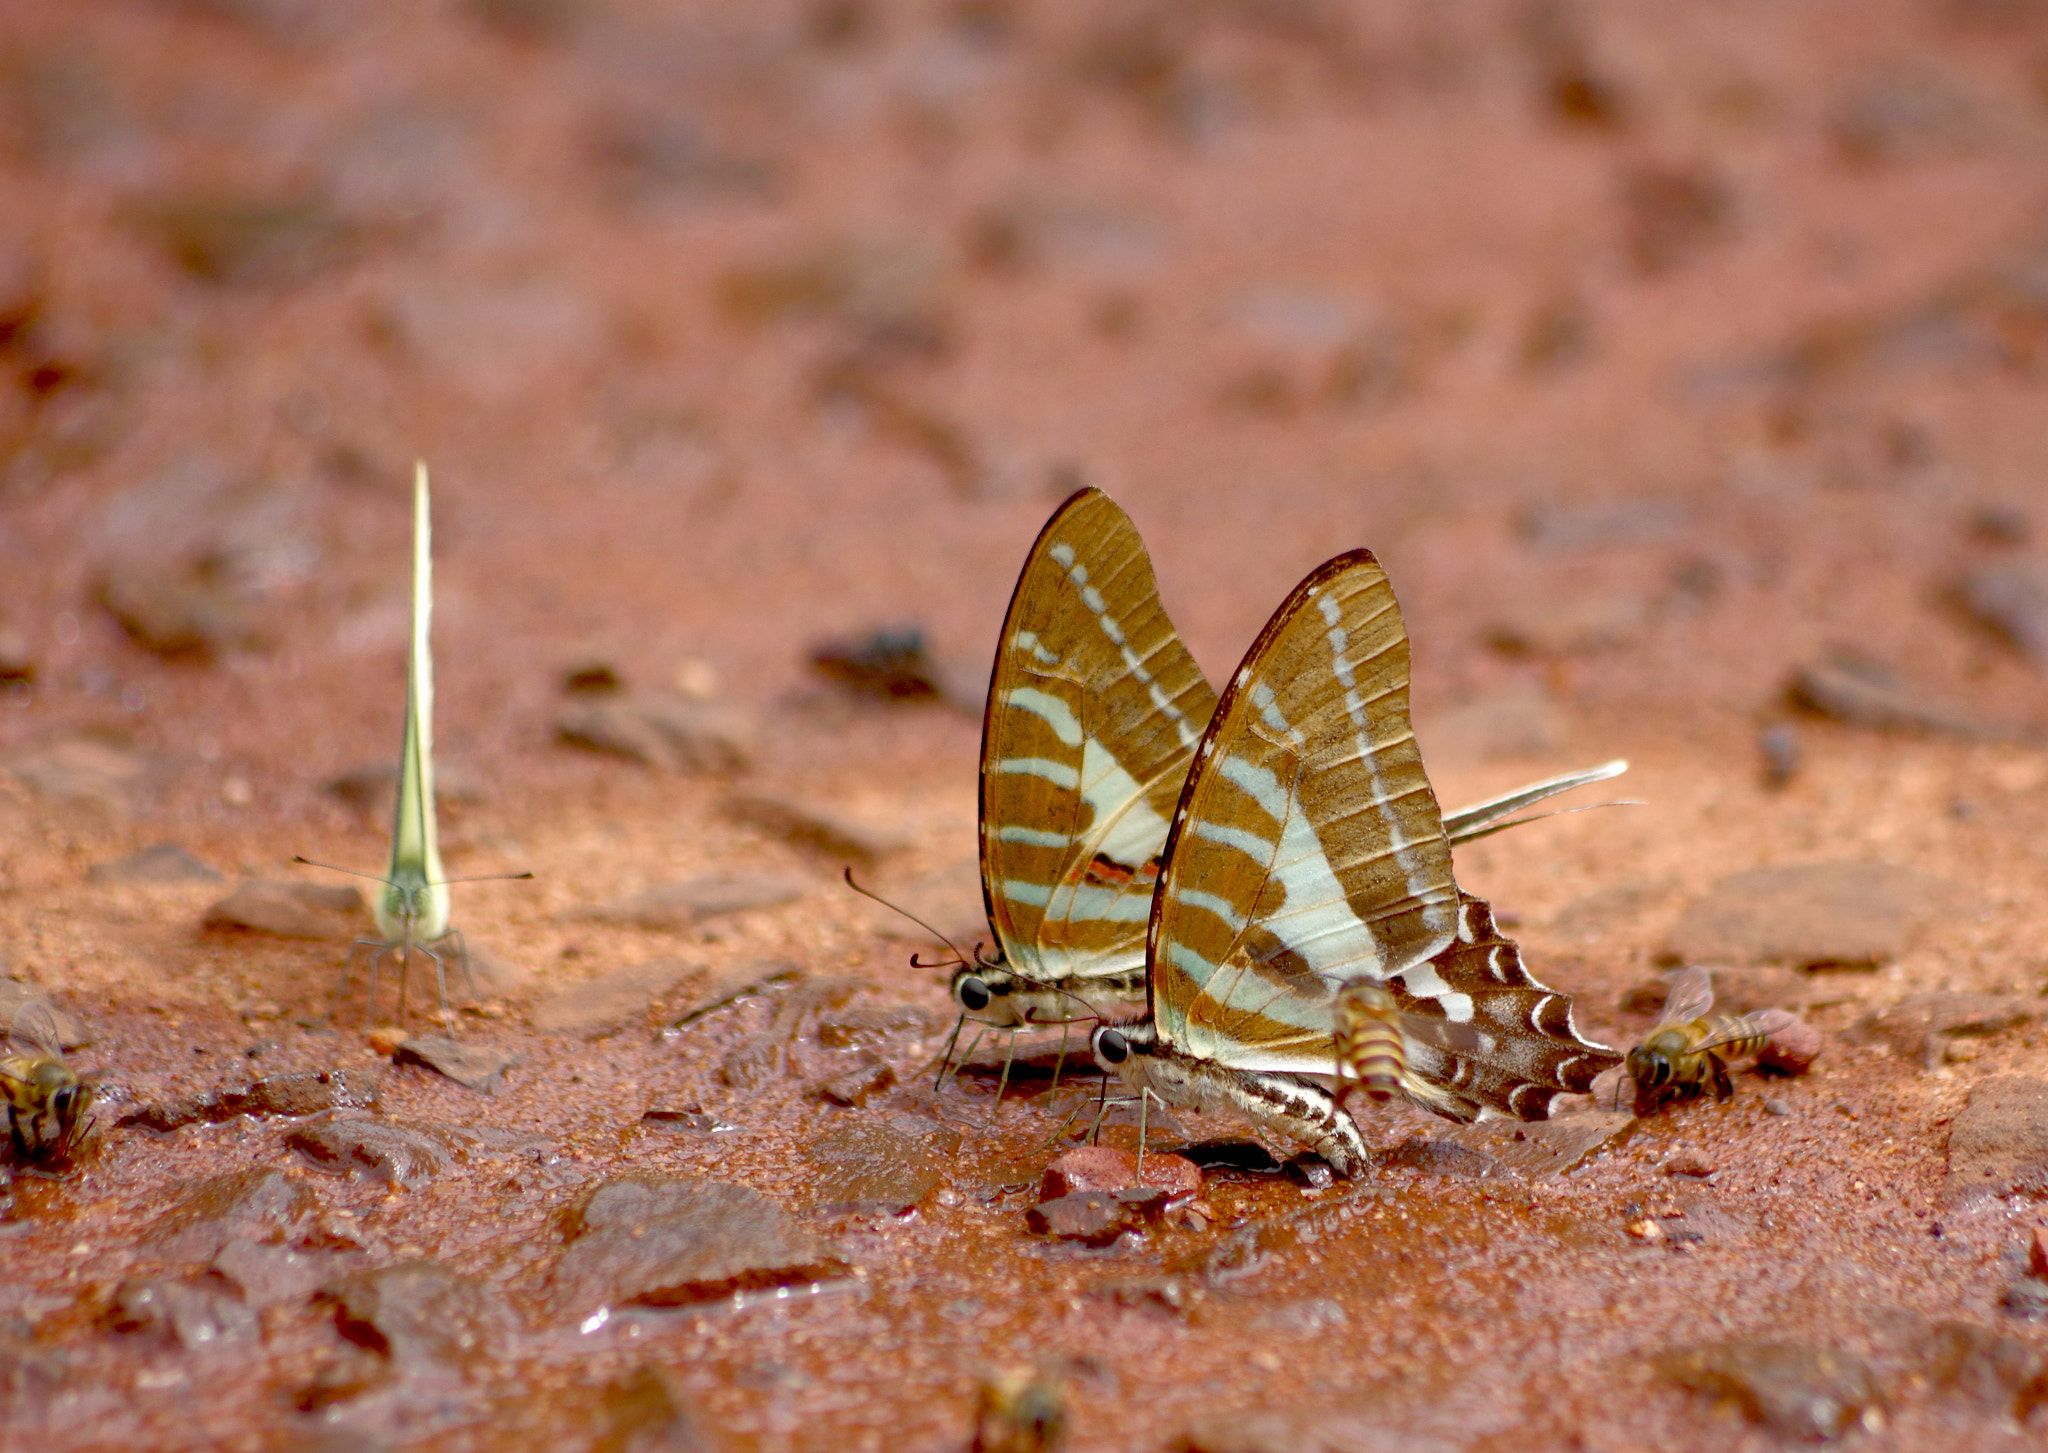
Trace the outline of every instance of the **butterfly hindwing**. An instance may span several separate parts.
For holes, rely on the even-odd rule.
[[[985,906],[1005,959],[1014,970],[1044,984],[1070,984],[1142,967],[1151,896],[1170,820],[1194,749],[1215,705],[1214,694],[1164,612],[1143,542],[1126,514],[1101,491],[1084,488],[1063,504],[1040,533],[1013,593],[995,661],[984,724],[981,788],[981,851]]]
[[[1449,845],[1407,718],[1409,646],[1390,584],[1369,551],[1337,557],[1307,578],[1274,615],[1227,690],[1182,797],[1152,926],[1152,1011],[1162,1037],[1199,1056],[1238,1068],[1329,1073],[1331,1004],[1338,986],[1354,977],[1384,978],[1422,963],[1452,942],[1458,905]]]
[[[1582,1091],[1616,1056],[1578,1037],[1567,998],[1533,980],[1482,900],[1460,891],[1452,876],[1450,842],[1408,721],[1408,642],[1390,584],[1369,551],[1333,559],[1305,580],[1274,616],[1231,682],[1199,749],[1175,818],[1151,926],[1149,950],[1152,1032],[1170,1050],[1230,1071],[1328,1076],[1333,1066],[1336,997],[1346,984],[1367,979],[1387,986],[1402,1017],[1443,1023],[1444,1033],[1412,1035],[1412,1071],[1428,1090],[1414,1099],[1460,1120],[1487,1113],[1542,1119],[1557,1094]]]

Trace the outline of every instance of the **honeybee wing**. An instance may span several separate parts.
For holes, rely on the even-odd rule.
[[[20,1049],[41,1055],[62,1057],[62,1034],[54,1009],[46,999],[32,999],[22,1004],[16,1012],[10,1031],[10,1039]]]
[[[1651,1036],[1665,1029],[1702,1018],[1711,1010],[1714,1000],[1710,973],[1700,966],[1687,966],[1668,975],[1669,990],[1658,1019],[1650,1032]]]

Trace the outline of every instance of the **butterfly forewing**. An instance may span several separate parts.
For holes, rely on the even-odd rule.
[[[1422,998],[1444,989],[1428,961],[1453,942],[1459,914],[1449,843],[1408,722],[1408,640],[1391,586],[1369,551],[1337,557],[1306,579],[1271,620],[1224,695],[1181,798],[1151,928],[1151,1006],[1160,1037],[1197,1056],[1242,1069],[1329,1073],[1334,992],[1348,979],[1406,974],[1409,993]],[[1446,1001],[1447,1018],[1470,1018],[1470,1001]]]
[[[1011,600],[996,658],[984,724],[981,811],[983,885],[989,920],[1013,969],[1051,984],[1140,968],[1152,893],[1169,825],[1193,751],[1216,704],[1213,692],[1164,613],[1144,545],[1128,516],[1100,490],[1076,492],[1053,516],[1036,541]]]

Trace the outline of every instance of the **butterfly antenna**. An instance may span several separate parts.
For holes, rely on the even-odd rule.
[[[531,880],[536,876],[532,871],[517,873],[479,875],[434,880],[429,886],[442,886],[483,881]]]
[[[958,962],[964,964],[970,961],[949,938],[915,915],[862,887],[854,880],[850,866],[843,868],[843,876],[848,886],[858,893],[878,903],[914,923],[945,945],[951,950]],[[920,964],[913,954],[912,965],[920,967],[938,967],[938,964]],[[975,962],[979,962],[978,951]]]
[[[317,867],[391,885],[391,880],[379,874],[361,872],[347,868],[315,861],[296,854],[291,861],[296,863]]]

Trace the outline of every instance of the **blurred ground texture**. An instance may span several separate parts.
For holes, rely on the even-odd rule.
[[[2023,0],[1770,4],[772,3],[19,0],[0,13],[0,972],[81,1016],[103,1081],[100,1152],[70,1181],[15,1176],[0,1254],[0,1426],[40,1447],[968,1447],[981,1380],[1036,1365],[1065,1386],[1072,1448],[1747,1448],[1850,1429],[1863,1447],[2032,1447],[2048,1288],[2024,1275],[2048,1158],[2039,1015],[2048,812],[2048,6]],[[992,1073],[928,1093],[947,1000],[902,928],[836,882],[846,860],[939,927],[974,937],[975,713],[1013,575],[1045,514],[1082,482],[1109,489],[1144,531],[1174,620],[1218,680],[1294,581],[1336,550],[1369,545],[1393,574],[1414,635],[1416,727],[1446,805],[1619,755],[1638,806],[1558,819],[1476,845],[1459,862],[1595,1034],[1627,1042],[1648,1026],[1659,966],[1706,958],[1742,1003],[1798,1006],[1827,1039],[1815,1072],[1651,1121],[1562,1177],[1473,1176],[1415,1149],[1358,1198],[1253,1176],[1211,1181],[1212,1218],[1085,1252],[1026,1234],[1022,1213],[1084,1088],[1026,1078],[991,1121]],[[539,875],[457,889],[457,917],[495,964],[460,1042],[511,1061],[472,1090],[369,1044],[344,911],[299,903],[301,937],[201,926],[236,878],[335,885],[290,856],[377,868],[403,692],[409,466],[420,456],[436,478],[438,729],[449,871]],[[596,1320],[563,1288],[580,1195],[633,1171],[751,1185],[821,1247],[784,1291]],[[939,700],[896,704],[847,692],[808,664],[821,643],[916,627]],[[143,1112],[300,1071],[376,1086],[376,1115],[360,1119]],[[217,1174],[271,1171],[297,1196],[254,1239],[310,1266],[219,1264]],[[405,1172],[329,1175],[306,1127],[391,1123],[440,1146]],[[170,842],[222,876],[109,866]],[[758,993],[662,1036],[693,1002],[792,968]],[[1853,863],[1845,908],[1793,869]],[[1387,1148],[1446,1127],[1391,1115],[1367,1132]],[[633,897],[683,880],[694,907]]]

